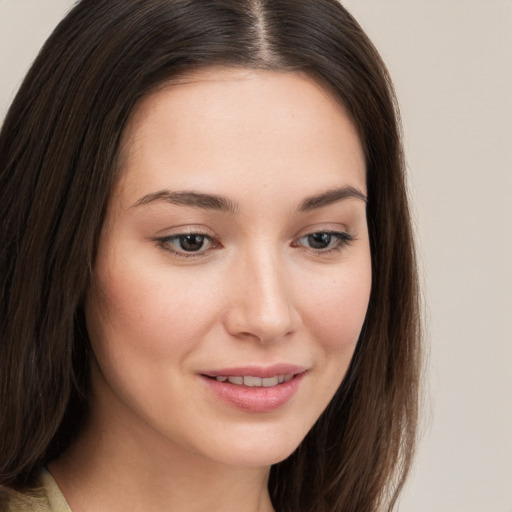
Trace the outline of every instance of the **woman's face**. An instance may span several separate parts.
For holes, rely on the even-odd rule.
[[[101,236],[92,285],[86,300],[87,324],[97,363],[93,368],[92,416],[104,432],[115,430],[151,442],[145,444],[227,464],[264,467],[285,458],[297,447],[337,391],[352,357],[366,313],[371,285],[371,263],[365,208],[366,183],[364,155],[356,130],[338,102],[316,82],[301,74],[215,68],[194,73],[178,85],[164,87],[143,100],[133,114],[123,139],[120,167],[121,177],[113,192]]]

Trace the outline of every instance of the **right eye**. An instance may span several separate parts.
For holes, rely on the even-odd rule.
[[[202,233],[183,233],[157,239],[157,242],[160,247],[179,256],[188,257],[201,256],[209,250],[218,246],[209,235]]]

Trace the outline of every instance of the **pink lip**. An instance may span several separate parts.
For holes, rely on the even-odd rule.
[[[297,391],[306,373],[305,368],[291,365],[275,365],[271,367],[257,367],[251,366],[210,371],[202,374],[201,377],[210,390],[219,398],[229,405],[247,412],[258,413],[269,412],[279,408],[291,400]],[[250,376],[263,378],[291,374],[295,375],[292,379],[272,387],[250,387],[232,384],[228,382],[222,382],[210,377],[223,376]]]
[[[268,367],[256,366],[247,366],[232,368],[227,368],[201,372],[202,374],[209,377],[226,376],[250,376],[262,378],[266,378],[273,377],[277,375],[296,375],[304,372],[306,368],[301,366],[286,364],[276,364]]]

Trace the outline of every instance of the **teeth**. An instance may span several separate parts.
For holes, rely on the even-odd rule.
[[[252,387],[261,387],[262,383],[262,379],[260,378],[248,376],[244,376],[243,379],[243,383],[245,386]]]
[[[265,387],[272,387],[277,385],[279,381],[278,376],[274,376],[276,377],[268,378],[263,378],[262,381],[262,386]]]
[[[273,387],[283,383],[291,380],[295,376],[292,374],[287,375],[277,375],[273,377],[263,378],[256,377],[250,376],[216,376],[215,379],[220,382],[228,382],[232,384],[245,386],[250,387]]]

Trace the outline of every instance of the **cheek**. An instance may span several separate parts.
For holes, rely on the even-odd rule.
[[[189,277],[184,274],[161,267],[148,265],[138,265],[131,260],[118,261],[111,268],[101,267],[96,275],[96,283],[88,295],[86,310],[88,329],[95,352],[117,351],[120,358],[126,356],[132,358],[143,357],[145,361],[158,361],[170,356],[174,358],[186,355],[209,330],[217,315],[217,306],[214,293],[201,285],[201,279],[191,282]]]
[[[343,359],[350,358],[357,342],[367,312],[371,286],[371,270],[368,262],[354,269],[350,269],[322,282],[316,281],[309,283],[303,281],[302,286],[307,286],[308,294],[305,289],[302,293],[305,303],[302,309],[305,313],[304,320],[320,346],[327,355],[334,354],[342,355]]]
[[[371,286],[371,268],[369,256],[361,259],[360,264],[347,266],[328,270],[330,277],[325,274],[302,281],[300,287],[302,317],[305,328],[308,334],[309,346],[312,350],[314,365],[310,374],[311,385],[308,390],[307,403],[311,404],[310,409],[311,416],[303,418],[303,427],[305,432],[311,427],[328,405],[339,388],[351,362],[367,312]]]

